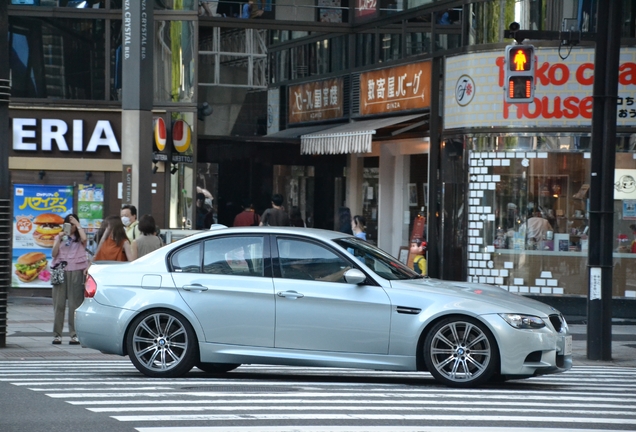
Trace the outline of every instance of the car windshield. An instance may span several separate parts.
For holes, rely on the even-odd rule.
[[[353,237],[337,239],[333,241],[356,257],[360,261],[370,268],[379,276],[385,279],[390,280],[418,279],[424,277],[419,274],[396,259],[380,249],[361,239]]]

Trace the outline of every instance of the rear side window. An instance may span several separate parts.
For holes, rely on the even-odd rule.
[[[171,260],[172,267],[174,272],[195,273],[200,273],[201,257],[201,244],[197,242],[182,249],[173,254]]]
[[[264,262],[263,255],[264,238],[261,236],[239,236],[235,237],[228,237],[216,238],[205,241],[204,249],[203,272],[207,274],[220,274],[240,276],[253,276],[262,277],[264,274]]]

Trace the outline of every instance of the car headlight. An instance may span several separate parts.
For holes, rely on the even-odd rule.
[[[509,325],[515,328],[520,329],[537,329],[542,328],[546,326],[545,322],[540,318],[535,316],[509,313],[511,314],[499,314]]]

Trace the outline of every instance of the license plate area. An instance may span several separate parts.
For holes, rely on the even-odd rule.
[[[571,335],[569,335],[564,337],[563,344],[564,349],[563,350],[563,354],[566,355],[572,355],[572,340],[573,340]]]

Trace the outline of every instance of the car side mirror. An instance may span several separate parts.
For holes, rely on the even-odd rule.
[[[354,284],[358,285],[362,283],[366,280],[366,275],[361,271],[357,269],[349,269],[343,274],[344,278],[347,283]]]

